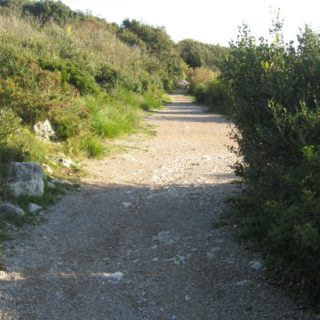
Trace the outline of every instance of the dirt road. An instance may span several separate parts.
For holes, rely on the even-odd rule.
[[[212,223],[223,209],[225,199],[238,188],[229,182],[235,179],[229,166],[236,160],[228,151],[226,145],[231,143],[227,137],[228,124],[221,116],[210,114],[181,97],[176,96],[173,104],[147,118],[157,132],[153,138],[137,134],[128,140],[114,142],[126,146],[127,151],[107,159],[87,162],[89,174],[80,191],[69,194],[48,211],[48,221],[37,226],[27,226],[23,229],[24,237],[7,244],[4,254],[6,271],[0,272],[0,319],[43,320],[105,320],[176,319],[180,320],[310,319],[315,317],[303,315],[281,291],[268,285],[264,278],[261,261],[232,241],[230,226],[212,229]]]

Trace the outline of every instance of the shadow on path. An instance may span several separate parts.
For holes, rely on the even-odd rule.
[[[182,102],[184,103],[173,103],[166,106],[166,109],[154,112],[159,116],[159,119],[167,121],[193,122],[197,122],[208,123],[212,122],[217,123],[225,123],[230,124],[228,123],[232,123],[222,116],[218,114],[209,113],[206,108],[202,106],[197,106],[196,104],[189,102],[191,103]]]

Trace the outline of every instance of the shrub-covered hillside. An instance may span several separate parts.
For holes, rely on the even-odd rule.
[[[48,162],[51,154],[63,153],[77,156],[82,154],[91,157],[98,156],[104,153],[103,138],[112,137],[133,131],[139,121],[139,111],[160,106],[164,89],[171,90],[175,79],[182,77],[185,66],[176,49],[174,44],[164,29],[143,25],[135,21],[124,21],[122,25],[109,24],[104,20],[79,12],[74,12],[59,1],[0,0],[0,161],[2,169],[7,162],[14,160],[33,160],[42,163]],[[50,121],[56,133],[51,143],[37,139],[33,133],[32,127],[38,122],[46,119]]]

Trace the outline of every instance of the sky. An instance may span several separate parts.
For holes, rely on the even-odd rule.
[[[126,18],[135,19],[141,22],[155,26],[164,26],[167,32],[175,42],[188,38],[194,39],[205,43],[216,44],[227,46],[231,39],[236,39],[239,24],[246,23],[250,26],[253,35],[268,37],[269,30],[274,13],[279,9],[284,20],[284,33],[286,41],[295,40],[300,28],[307,24],[311,26],[315,32],[320,32],[320,0],[201,0],[123,0],[62,0],[62,2],[74,9],[91,12],[95,15],[105,19],[109,22],[115,22],[119,24]]]

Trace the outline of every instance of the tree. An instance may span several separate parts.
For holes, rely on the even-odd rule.
[[[220,68],[222,62],[225,58],[228,53],[228,49],[224,47],[217,45],[212,45],[199,42],[192,39],[186,39],[178,42],[178,47],[181,57],[191,68],[207,67],[211,69],[215,69]]]

